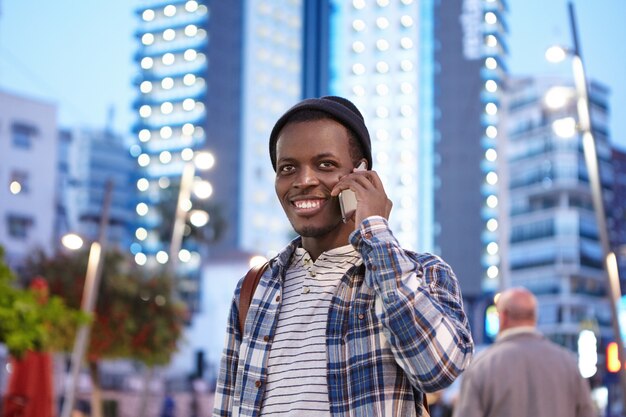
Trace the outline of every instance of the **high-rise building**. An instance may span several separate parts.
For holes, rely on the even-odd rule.
[[[241,169],[236,174],[240,175],[241,187],[240,204],[237,209],[240,214],[238,226],[238,246],[244,250],[266,256],[271,256],[281,249],[293,236],[292,230],[276,197],[273,184],[275,175],[269,160],[269,135],[276,120],[302,97],[303,11],[303,0],[252,0],[244,3],[245,23],[244,31],[245,35],[242,53],[244,59],[241,119]]]
[[[621,252],[626,249],[626,220],[626,151],[614,147],[612,151],[612,155],[611,159],[614,172],[613,197],[613,201],[608,206],[610,214],[608,226],[612,245],[615,251]]]
[[[0,91],[0,244],[4,247],[6,259],[9,265],[19,271],[20,267],[29,255],[38,248],[50,254],[55,247],[54,232],[57,150],[57,107],[53,104]]]
[[[58,168],[59,182],[57,194],[57,219],[56,234],[59,240],[65,233],[75,233],[88,240],[95,241],[99,239],[107,186],[107,182],[111,182],[108,209],[108,223],[105,227],[107,246],[114,247],[123,252],[127,252],[134,239],[135,205],[137,192],[135,187],[136,167],[135,160],[129,153],[123,137],[108,130],[78,128],[74,129],[63,129],[59,134],[59,159]]]
[[[546,77],[513,79],[507,86],[507,128],[506,163],[502,165],[508,180],[509,223],[501,238],[508,240],[508,269],[503,272],[506,286],[523,286],[533,291],[539,301],[539,327],[548,337],[574,350],[582,322],[593,323],[599,327],[602,336],[609,337],[611,318],[606,296],[607,285],[603,267],[603,258],[580,134],[572,127],[568,133],[570,137],[562,137],[552,128],[575,125],[576,111],[573,83],[569,79]],[[603,192],[607,200],[611,198],[613,182],[610,145],[608,141],[608,90],[599,83],[591,82],[589,88],[592,127],[597,146]],[[555,97],[566,98],[559,109],[553,106]]]
[[[435,2],[435,50],[434,103],[436,176],[434,189],[435,209],[435,243],[438,251],[458,272],[463,294],[469,302],[476,301],[480,310],[480,297],[483,292],[497,289],[500,276],[499,207],[502,200],[498,195],[499,178],[496,172],[500,142],[498,131],[500,123],[501,85],[507,74],[505,59],[508,52],[506,41],[507,29],[506,17],[507,9],[506,1],[457,0],[452,2]]]
[[[273,194],[273,172],[269,163],[267,139],[274,122],[286,108],[301,97],[301,43],[302,17],[301,2],[296,0],[235,2],[177,0],[168,2],[144,0],[136,11],[140,21],[136,34],[140,44],[135,58],[140,71],[135,81],[139,91],[135,104],[139,119],[134,129],[138,142],[132,149],[144,171],[137,184],[141,194],[137,208],[141,221],[133,251],[137,262],[148,267],[176,261],[179,274],[186,276],[179,288],[189,305],[198,305],[199,283],[197,279],[201,260],[231,255],[232,251],[244,251],[268,256],[288,242],[290,228]],[[212,194],[204,205],[194,198],[191,205],[200,205],[210,213],[209,225],[196,233],[187,226],[183,243],[178,254],[171,253],[172,225],[183,170],[199,151],[209,151],[214,159],[214,166],[206,173],[194,172],[210,182]]]
[[[194,0],[165,2],[145,0],[141,2],[136,11],[139,21],[136,33],[139,45],[135,58],[139,71],[134,81],[138,89],[138,96],[134,104],[138,114],[138,120],[133,129],[138,141],[130,149],[143,171],[136,183],[139,194],[136,210],[139,217],[138,226],[135,233],[137,240],[131,248],[136,262],[149,268],[157,268],[159,264],[176,263],[180,275],[186,277],[177,285],[182,297],[193,309],[197,302],[200,255],[194,242],[182,246],[180,252],[170,254],[174,221],[182,179],[183,168],[191,163],[197,151],[206,147],[207,137],[207,109],[206,100],[210,86],[207,79],[209,34],[208,30],[209,11],[205,3]],[[192,181],[198,175],[192,170]]]
[[[612,164],[614,172],[613,197],[612,201],[607,203],[609,214],[607,222],[612,249],[616,255],[618,263],[621,288],[624,288],[626,284],[626,152],[625,150],[614,147],[612,153]]]
[[[385,183],[388,195],[394,202],[390,223],[397,237],[406,247],[440,254],[457,271],[473,326],[481,329],[483,292],[497,287],[500,264],[498,240],[498,205],[496,168],[501,83],[506,73],[506,1],[463,0],[443,1],[423,0],[332,1],[326,2],[305,2],[304,94],[337,94],[351,99],[364,114],[372,139],[374,166]],[[314,25],[329,35],[326,45],[307,36]],[[328,78],[328,88],[322,88]]]

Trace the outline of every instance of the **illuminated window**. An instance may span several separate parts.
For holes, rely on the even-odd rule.
[[[496,104],[494,103],[487,103],[485,107],[485,112],[490,115],[494,115],[497,114],[498,109]]]
[[[140,85],[140,91],[143,93],[148,93],[152,91],[152,83],[149,81],[143,81]]]
[[[146,191],[149,187],[149,183],[148,179],[144,178],[140,178],[137,182],[137,187],[139,191]]]
[[[365,6],[365,1],[363,0],[353,0],[352,4],[355,9],[360,10],[364,8]]]
[[[139,155],[138,160],[138,164],[142,167],[146,167],[150,162],[150,157],[149,155],[144,153],[144,154]]]
[[[190,136],[193,134],[194,130],[194,125],[190,123],[187,123],[182,126],[182,133],[185,135]]]
[[[364,30],[366,26],[364,21],[363,20],[357,19],[358,20],[354,20],[352,24],[354,30],[359,32]]]
[[[171,162],[172,156],[170,152],[168,151],[162,151],[159,156],[159,159],[161,163],[166,164],[170,162]]]
[[[154,35],[151,33],[146,33],[141,37],[142,44],[147,46],[152,44],[154,41]]]
[[[147,256],[143,253],[137,253],[135,256],[135,261],[138,265],[142,266],[146,264],[147,260]]]
[[[138,133],[138,137],[141,142],[146,142],[150,140],[151,134],[149,130],[147,129],[143,129]]]
[[[389,49],[389,43],[387,40],[383,39],[379,39],[376,43],[376,45],[377,49],[381,51],[385,51]]]
[[[352,70],[355,75],[361,75],[365,73],[365,67],[364,65],[360,63],[357,63],[352,66]]]
[[[17,194],[21,192],[28,193],[30,190],[30,177],[28,171],[19,170],[15,170],[11,172],[9,184],[9,189],[12,194]]]
[[[488,92],[495,93],[497,90],[498,86],[495,80],[487,80],[485,84],[485,88]]]
[[[174,54],[167,52],[169,53],[165,53],[162,58],[162,61],[164,65],[170,65],[174,63],[175,59],[175,58]]]
[[[136,209],[137,214],[141,216],[145,216],[148,213],[149,209],[147,204],[142,202],[142,203],[137,204]]]
[[[160,133],[161,138],[165,139],[169,139],[172,136],[173,132],[172,128],[169,126],[162,126],[164,127],[161,127],[159,134]]]
[[[413,24],[413,19],[411,16],[407,15],[403,15],[400,20],[401,25],[407,28],[412,26]]]
[[[174,16],[176,13],[176,6],[172,5],[168,5],[164,8],[163,12],[165,16],[170,17]]]
[[[406,72],[412,71],[413,69],[413,63],[409,60],[402,60],[400,64],[401,69]]]
[[[149,8],[142,13],[142,17],[144,21],[148,22],[153,20],[155,16],[155,12]]]
[[[413,46],[413,42],[411,38],[407,37],[403,37],[400,41],[400,46],[404,49],[411,49]]]
[[[175,39],[176,34],[174,30],[170,28],[168,28],[163,32],[162,36],[165,41],[171,41]]]
[[[493,35],[488,35],[485,40],[488,47],[495,47],[498,45],[498,41],[496,37]]]
[[[495,13],[491,12],[487,12],[485,15],[485,22],[488,24],[492,25],[496,23],[497,23],[497,17]]]
[[[198,30],[197,26],[193,25],[190,24],[185,27],[184,32],[186,36],[191,37],[196,36],[198,32]]]
[[[161,85],[163,89],[167,90],[171,89],[174,85],[174,80],[170,77],[166,77],[161,81]]]
[[[165,102],[163,103],[162,103],[160,108],[162,113],[165,114],[170,114],[173,110],[173,104],[170,102]]]
[[[376,24],[379,29],[384,29],[388,28],[389,24],[389,22],[387,18],[383,17],[379,17],[376,21]]]
[[[196,104],[195,100],[190,98],[188,98],[184,100],[182,106],[185,111],[189,111],[193,110]]]
[[[498,205],[498,198],[494,195],[489,195],[486,201],[487,206],[491,208],[496,208]]]
[[[352,44],[352,48],[354,52],[359,53],[363,53],[361,52],[365,51],[365,45],[364,43],[360,41],[357,41]]]
[[[152,68],[153,64],[153,59],[150,57],[144,57],[141,61],[141,63],[140,64],[142,69],[148,69]]]
[[[145,228],[139,227],[141,228],[136,229],[135,235],[138,240],[142,240],[142,241],[146,239],[148,235],[147,231]]]
[[[183,56],[186,61],[191,61],[197,58],[197,54],[196,50],[192,49],[187,49],[184,53],[184,55]]]
[[[491,232],[495,232],[498,228],[498,222],[496,219],[492,218],[488,220],[486,225],[487,229]]]
[[[185,9],[186,11],[191,13],[196,11],[198,9],[198,5],[197,1],[193,0],[189,0],[191,1],[187,1],[185,5]]]
[[[194,84],[196,80],[196,76],[193,74],[186,74],[183,78],[183,84],[187,85],[185,86],[190,86]]]
[[[387,73],[389,70],[389,66],[387,62],[383,61],[379,61],[378,63],[377,61],[376,68],[377,72],[382,73]]]

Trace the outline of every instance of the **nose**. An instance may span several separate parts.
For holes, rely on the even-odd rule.
[[[314,186],[319,184],[319,180],[316,175],[314,170],[309,167],[302,167],[297,174],[294,183],[293,182],[294,187],[300,188],[304,188]]]

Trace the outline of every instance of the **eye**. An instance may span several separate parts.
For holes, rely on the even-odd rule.
[[[294,171],[295,167],[292,165],[280,165],[278,168],[278,173],[282,175],[285,175],[290,173]]]
[[[319,163],[319,167],[323,169],[330,169],[336,167],[336,164],[332,161],[322,161]]]

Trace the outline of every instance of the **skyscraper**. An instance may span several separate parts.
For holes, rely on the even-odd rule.
[[[138,112],[138,121],[134,129],[139,142],[132,148],[144,175],[136,182],[141,194],[137,209],[141,221],[133,251],[137,262],[148,267],[176,262],[179,275],[187,275],[179,287],[189,305],[197,305],[198,273],[202,259],[225,256],[234,251],[246,251],[267,256],[289,240],[289,227],[272,193],[273,173],[267,157],[267,139],[274,120],[301,96],[301,43],[302,13],[300,1],[288,0],[273,2],[261,0],[246,2],[194,1],[162,1],[145,0],[137,10],[140,22],[136,34],[140,44],[136,57],[139,73],[135,81],[139,91],[135,106]],[[206,173],[194,172],[210,182],[212,193],[205,204],[193,199],[192,205],[200,205],[210,213],[209,224],[200,232],[187,225],[185,231],[186,237],[178,255],[170,253],[173,217],[183,169],[199,151],[210,151],[215,161],[214,167]]]
[[[507,132],[507,169],[510,224],[502,238],[508,241],[508,268],[504,273],[508,286],[523,286],[534,292],[539,302],[539,327],[547,336],[571,349],[575,349],[581,321],[596,323],[603,335],[608,336],[611,317],[606,298],[607,286],[603,266],[603,256],[599,240],[590,187],[582,149],[581,135],[571,128],[568,137],[561,137],[553,130],[553,126],[572,124],[576,114],[573,83],[568,79],[536,77],[515,79],[508,85],[507,102],[508,113]],[[596,140],[604,195],[610,195],[613,184],[613,171],[610,163],[611,149],[608,139],[608,90],[599,83],[591,82],[589,86],[593,132]],[[565,98],[560,108],[553,107],[555,97]]]
[[[304,7],[316,13],[304,15],[307,28],[316,22],[320,31],[328,29],[327,54],[319,40],[305,43],[305,92],[342,95],[354,101],[366,118],[373,142],[374,166],[385,182],[388,195],[395,202],[390,221],[394,232],[405,247],[441,254],[457,271],[471,319],[476,302],[475,326],[482,318],[482,293],[498,287],[500,278],[498,180],[496,172],[501,83],[506,74],[506,2],[493,0],[456,0],[450,1],[416,0],[355,0],[350,2],[329,0],[329,6]],[[317,72],[309,70],[316,62],[307,58],[313,55],[318,58]],[[320,88],[322,81],[328,73],[328,89]],[[313,47],[315,54],[307,53]]]
[[[207,53],[208,37],[207,26],[209,11],[203,2],[191,0],[164,3],[159,1],[143,1],[137,12],[139,23],[136,33],[139,45],[135,59],[140,69],[134,81],[138,88],[138,96],[134,104],[138,112],[138,120],[133,129],[138,141],[130,150],[143,170],[136,186],[140,192],[136,210],[140,220],[135,233],[137,239],[132,248],[136,263],[153,268],[173,261],[169,253],[172,240],[172,228],[182,176],[183,167],[194,158],[196,151],[206,146],[206,125],[207,117],[206,100],[208,88],[206,73],[209,64]],[[179,272],[188,278],[179,283],[178,288],[183,298],[192,308],[197,303],[198,283],[197,278],[200,265],[200,254],[192,244],[189,249],[185,246],[172,257],[180,257]]]
[[[134,235],[136,190],[134,184],[136,173],[136,163],[129,153],[123,136],[112,132],[107,129],[103,130],[81,128],[63,129],[59,134],[59,160],[58,164],[59,184],[57,192],[57,225],[55,231],[59,242],[63,235],[69,233],[79,234],[85,240],[98,241],[106,196],[107,182],[111,184],[108,225],[106,226],[107,236],[107,245],[125,253],[133,242]]]

